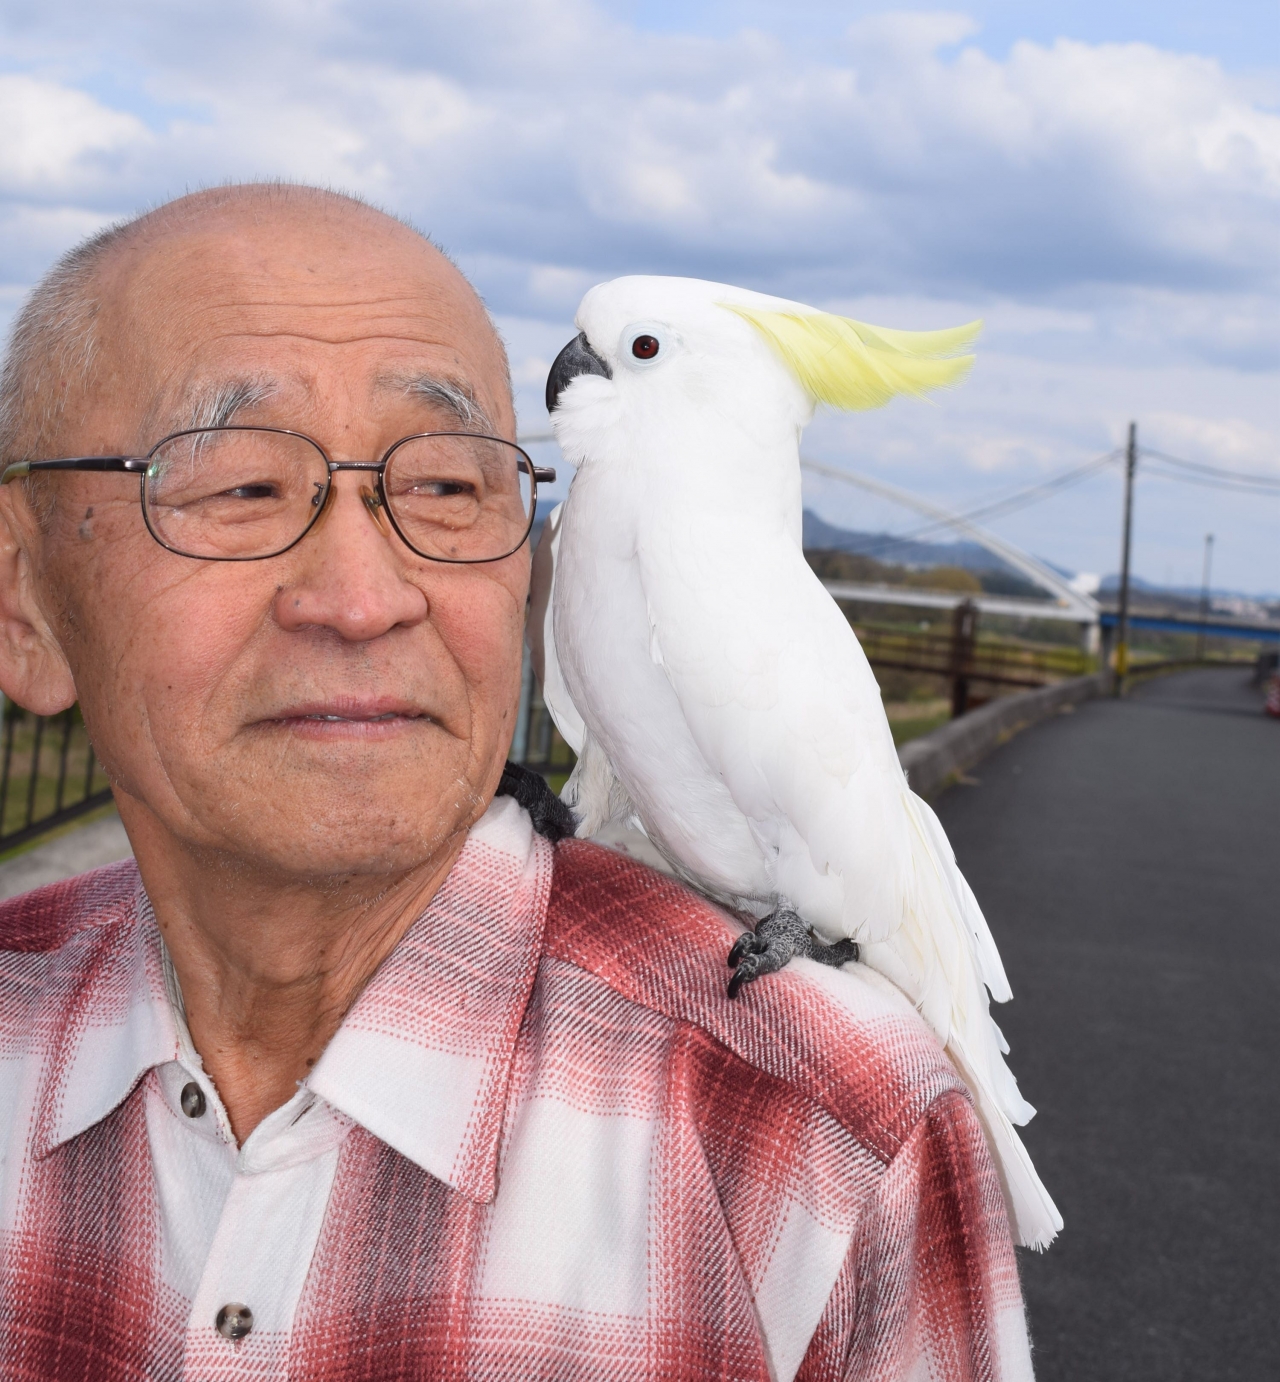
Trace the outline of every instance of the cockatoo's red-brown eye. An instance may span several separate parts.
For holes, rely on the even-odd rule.
[[[652,360],[658,354],[660,346],[657,338],[647,334],[641,334],[636,337],[632,343],[631,350],[634,357],[641,360]]]

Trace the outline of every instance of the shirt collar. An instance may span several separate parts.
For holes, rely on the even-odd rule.
[[[528,816],[511,797],[498,797],[475,827],[442,888],[369,983],[314,1068],[306,1084],[331,1104],[432,1175],[475,1200],[488,1201],[496,1190],[498,1152],[517,1037],[539,965],[554,855],[549,844],[533,832]]]
[[[498,1151],[516,1040],[539,964],[554,854],[513,798],[499,796],[474,828],[441,890],[367,985],[307,1080],[308,1088],[431,1174],[478,1201],[492,1198],[496,1185]],[[162,940],[149,901],[138,882],[132,899],[100,923],[86,926],[52,956],[47,992],[64,995],[56,1010],[34,1150],[40,1156],[90,1128],[123,1102],[149,1069],[183,1057],[199,1066],[184,1033],[180,995],[166,969]]]
[[[51,956],[46,990],[62,999],[47,1010],[53,1022],[35,1132],[35,1153],[42,1156],[97,1123],[121,1103],[150,1068],[177,1058],[178,1032],[166,993],[159,930],[139,881],[130,900],[97,923],[84,926]]]

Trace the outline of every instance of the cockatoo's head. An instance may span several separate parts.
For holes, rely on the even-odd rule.
[[[973,340],[981,323],[946,331],[922,333],[884,330],[785,300],[718,283],[684,278],[629,276],[598,285],[585,294],[575,319],[581,333],[555,359],[547,383],[547,407],[566,458],[578,466],[643,449],[646,455],[684,451],[681,442],[694,444],[702,455],[711,437],[734,439],[729,451],[745,436],[764,446],[797,435],[819,402],[850,410],[880,406],[898,393],[921,393],[962,379],[973,359],[958,353]]]

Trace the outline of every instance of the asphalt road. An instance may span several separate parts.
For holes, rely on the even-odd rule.
[[[977,784],[953,787],[935,804],[1000,945],[1015,997],[997,1012],[1023,1092],[1040,1111],[1024,1135],[1067,1224],[1057,1243],[1044,1255],[1020,1252],[1040,1382],[1205,1382],[1280,1379],[1280,722],[1263,717],[1261,697],[1238,671],[1199,670],[1153,680],[1127,700],[1091,702],[1013,739],[974,770]]]

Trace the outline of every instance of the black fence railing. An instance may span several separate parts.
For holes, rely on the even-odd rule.
[[[543,700],[527,651],[523,662],[521,694],[510,759],[542,774],[558,790],[576,762],[576,755],[561,737]]]
[[[112,795],[104,773],[95,756],[77,706],[53,716],[38,716],[5,699],[3,704],[2,755],[0,762],[0,852],[17,846],[112,800]]]

